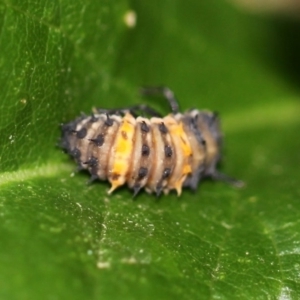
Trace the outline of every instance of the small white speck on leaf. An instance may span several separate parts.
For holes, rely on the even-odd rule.
[[[132,257],[127,258],[123,258],[121,261],[122,263],[129,264],[136,264],[137,262],[136,258],[132,256]]]
[[[82,207],[80,203],[76,202],[76,204],[81,210],[82,212]]]
[[[137,16],[135,11],[133,10],[128,10],[125,14],[123,19],[124,21],[124,22],[128,28],[134,28],[136,26]]]
[[[103,262],[99,261],[98,263],[97,261],[97,267],[100,269],[106,269],[110,268],[110,263],[108,262]]]

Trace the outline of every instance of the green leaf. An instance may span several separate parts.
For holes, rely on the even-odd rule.
[[[299,131],[300,94],[298,85],[299,55],[299,24],[265,17],[249,16],[222,0],[202,1],[87,1],[1,0],[0,5],[0,167],[0,299],[7,299],[185,299],[298,299],[300,295],[300,238]],[[174,194],[157,198],[143,192],[135,199],[126,187],[119,189],[111,196],[107,195],[108,183],[102,181],[87,186],[88,174],[73,172],[75,165],[56,145],[60,135],[59,124],[76,118],[82,111],[89,113],[93,107],[115,108],[145,102],[167,114],[167,105],[154,98],[142,99],[137,93],[139,85],[168,85],[176,92],[183,110],[194,107],[220,111],[226,143],[221,171],[246,181],[244,189],[236,189],[223,183],[204,181],[195,193],[185,189],[180,199]],[[131,28],[123,19],[134,11],[137,17],[136,27]]]

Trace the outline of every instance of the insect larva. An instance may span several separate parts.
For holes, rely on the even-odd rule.
[[[91,173],[92,179],[108,180],[111,184],[109,194],[125,183],[134,190],[134,196],[143,188],[150,193],[154,192],[159,195],[163,192],[167,194],[170,190],[176,190],[179,196],[184,186],[195,190],[202,178],[209,177],[215,179],[228,181],[236,185],[242,184],[218,172],[216,166],[220,159],[221,142],[222,138],[217,114],[209,111],[192,109],[183,113],[179,112],[178,104],[172,91],[164,86],[158,88],[143,88],[143,94],[162,94],[168,101],[171,107],[171,113],[164,117],[150,107],[143,105],[138,105],[130,108],[110,110],[98,109],[89,116],[82,116],[69,123],[62,126],[62,136],[61,147],[74,158],[81,169],[86,169]],[[150,118],[139,116],[140,112],[149,116]]]

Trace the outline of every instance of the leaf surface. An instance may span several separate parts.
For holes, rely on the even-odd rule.
[[[299,299],[300,207],[299,163],[300,95],[294,70],[284,67],[287,60],[283,48],[299,49],[282,32],[299,33],[299,23],[290,27],[280,21],[246,15],[222,1],[132,1],[22,1],[5,0],[0,3],[0,111],[0,220],[0,298],[7,299],[125,299],[273,299]],[[219,111],[223,125],[225,145],[221,171],[246,181],[246,188],[237,189],[220,182],[203,181],[195,193],[185,189],[180,199],[173,193],[158,199],[143,192],[133,201],[131,192],[125,186],[109,197],[106,193],[109,186],[105,181],[86,186],[87,173],[74,173],[75,164],[55,146],[60,136],[59,124],[74,119],[82,111],[89,113],[93,107],[115,108],[144,102],[167,114],[167,105],[158,98],[143,99],[136,93],[139,85],[168,85],[175,91],[183,110],[193,107]],[[136,27],[129,29],[123,18],[133,9],[138,17]],[[281,49],[279,41],[286,43]]]

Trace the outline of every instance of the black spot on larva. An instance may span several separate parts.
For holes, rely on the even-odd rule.
[[[168,133],[168,130],[164,123],[162,122],[163,123],[159,124],[159,128],[160,132],[164,134]]]
[[[144,144],[143,146],[142,144],[142,152],[141,150],[142,156],[149,156],[150,152],[150,150],[149,146]]]
[[[78,131],[76,133],[77,138],[81,139],[85,138],[85,137],[87,134],[87,129],[84,127],[82,128]]]
[[[74,148],[71,152],[70,150],[70,155],[74,157],[75,159],[79,159],[81,155],[81,151],[77,148]]]
[[[163,174],[162,178],[165,179],[169,177],[171,173],[171,169],[169,168],[165,168],[163,172]]]
[[[168,157],[172,157],[173,153],[173,151],[171,147],[172,146],[166,145],[164,149],[165,151],[165,156]]]
[[[148,171],[148,169],[144,167],[141,167],[139,170],[138,175],[138,179],[140,180],[144,178],[146,175],[147,177]]]
[[[90,139],[91,143],[92,142],[99,147],[103,145],[104,141],[104,136],[101,134],[99,134],[96,139]]]
[[[201,144],[204,146],[206,146],[206,140],[202,139]]]
[[[121,131],[121,136],[122,134],[123,139],[127,140],[128,138],[127,133],[125,131]]]
[[[91,167],[97,166],[98,164],[98,159],[92,156],[87,162],[84,162],[84,164],[86,164]]]
[[[113,121],[110,117],[109,114],[106,114],[107,120],[106,118],[105,125],[109,127],[113,125]]]
[[[149,127],[144,120],[143,122],[142,120],[141,126],[141,130],[146,133],[148,133],[150,131]]]

